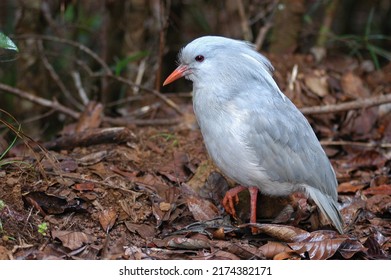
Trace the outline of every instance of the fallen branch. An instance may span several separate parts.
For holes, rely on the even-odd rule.
[[[104,128],[90,129],[77,133],[73,133],[69,135],[62,136],[52,141],[45,143],[44,147],[49,150],[71,150],[76,147],[86,147],[88,146],[106,143],[122,143],[135,138],[134,134],[130,130],[125,127],[114,127],[112,128]]]
[[[384,148],[391,148],[391,143],[384,143],[368,142],[364,142],[344,141],[334,141],[322,140],[320,142],[322,146],[353,146],[364,147],[373,148],[377,147]]]
[[[45,35],[29,34],[25,34],[23,35],[19,35],[14,37],[17,39],[22,39],[26,40],[32,38],[48,41],[56,42],[70,45],[82,51],[90,56],[101,65],[101,66],[104,70],[105,73],[111,74],[112,72],[109,66],[93,51],[89,48],[82,44],[68,39],[52,36]]]
[[[73,110],[64,106],[57,101],[55,100],[52,101],[44,98],[39,97],[25,91],[7,85],[2,83],[0,83],[0,90],[3,90],[22,98],[32,102],[33,103],[46,107],[48,107],[72,117],[72,118],[77,119],[79,118],[80,114],[80,113]]]
[[[178,114],[183,115],[183,113],[175,103],[170,99],[158,91],[156,90],[150,89],[135,83],[132,81],[119,76],[116,76],[112,74],[104,74],[98,73],[100,74],[95,74],[91,76],[94,77],[108,77],[110,78],[126,84],[131,87],[136,87],[144,91],[152,93],[154,95],[163,101],[168,105],[174,109]]]
[[[63,113],[75,119],[79,119],[81,115],[80,113],[73,110],[64,106],[55,100],[53,101],[38,97],[32,94],[22,90],[0,83],[0,90],[3,90],[34,103],[42,106],[51,108],[56,111]],[[180,120],[176,118],[172,119],[154,119],[148,120],[140,119],[118,118],[103,117],[104,121],[112,125],[117,125],[126,126],[130,124],[138,125],[142,126],[151,125],[173,125],[179,123]]]
[[[381,95],[373,97],[343,103],[330,105],[316,106],[310,107],[300,108],[300,111],[304,114],[319,114],[332,113],[352,110],[359,109],[363,109],[383,104],[387,103],[391,103],[391,94],[384,94],[386,95]]]
[[[134,125],[141,126],[147,126],[160,125],[158,126],[167,125],[175,125],[181,122],[181,118],[160,119],[138,119],[120,118],[122,117],[117,118],[103,117],[104,121],[113,125],[122,126]]]

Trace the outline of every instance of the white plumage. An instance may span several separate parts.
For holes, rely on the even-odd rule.
[[[337,181],[332,167],[317,138],[307,120],[290,100],[280,90],[272,77],[273,68],[269,60],[254,50],[252,45],[242,41],[214,36],[207,36],[196,39],[183,48],[179,55],[180,66],[167,78],[164,84],[167,84],[183,76],[193,82],[193,107],[209,154],[223,173],[244,187],[255,187],[263,193],[276,196],[283,196],[299,191],[307,193],[314,201],[325,216],[329,219],[339,232],[343,233],[343,224],[337,202]],[[255,219],[255,214],[252,210],[252,218]]]

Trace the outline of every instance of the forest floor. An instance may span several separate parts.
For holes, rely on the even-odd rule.
[[[270,57],[276,69],[275,78],[283,90],[306,115],[319,138],[337,174],[339,199],[345,226],[345,234],[340,234],[331,227],[321,227],[315,205],[296,195],[287,199],[263,197],[259,199],[259,223],[255,225],[261,233],[252,235],[248,223],[248,192],[242,192],[237,206],[238,220],[226,215],[221,206],[221,199],[234,182],[225,179],[209,160],[191,108],[191,97],[173,98],[183,113],[178,122],[170,125],[131,126],[113,128],[100,119],[98,128],[81,130],[91,119],[83,119],[84,124],[77,123],[51,142],[41,143],[41,147],[27,140],[14,147],[0,163],[0,259],[391,259],[391,106],[384,104],[368,107],[367,101],[391,93],[391,63],[379,70],[372,69],[370,61],[360,62],[350,57],[329,57],[324,63],[316,64],[308,55]],[[338,109],[333,105],[352,101],[353,107]],[[328,113],[317,114],[315,106],[322,106]],[[171,108],[166,108],[158,114],[173,115]],[[297,76],[294,70],[297,64]]]

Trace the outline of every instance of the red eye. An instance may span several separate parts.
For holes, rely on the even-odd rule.
[[[200,55],[197,55],[195,58],[196,61],[198,62],[202,62],[204,60],[204,56]]]

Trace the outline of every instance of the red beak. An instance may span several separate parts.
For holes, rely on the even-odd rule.
[[[188,70],[188,67],[185,65],[179,65],[166,79],[163,84],[163,86],[164,86],[171,83],[180,78],[184,76],[186,71]]]

